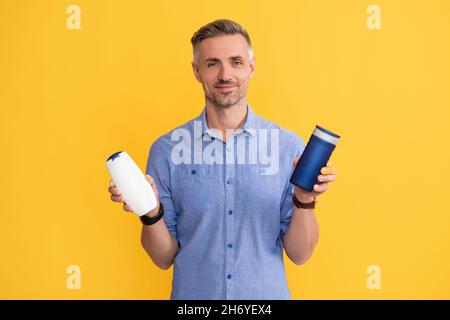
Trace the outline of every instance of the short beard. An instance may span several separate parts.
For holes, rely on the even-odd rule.
[[[213,105],[215,105],[221,108],[226,109],[231,107],[237,104],[243,97],[241,94],[240,90],[237,90],[233,96],[227,97],[223,99],[214,94],[211,95],[213,96],[208,98],[215,104]]]

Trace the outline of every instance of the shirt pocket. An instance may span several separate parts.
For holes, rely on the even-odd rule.
[[[192,218],[206,214],[209,212],[217,210],[217,201],[214,201],[223,190],[221,179],[222,175],[220,166],[216,165],[196,164],[183,164],[175,167],[172,173],[172,196],[176,210],[180,214],[190,214]]]

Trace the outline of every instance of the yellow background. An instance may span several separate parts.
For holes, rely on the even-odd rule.
[[[249,100],[255,112],[297,133],[307,141],[315,125],[319,124],[341,135],[342,139],[332,158],[338,170],[337,180],[319,200],[317,211],[321,234],[314,256],[305,265],[296,266],[286,258],[288,281],[294,299],[450,299],[450,207],[449,203],[450,73],[450,1],[419,1],[200,1],[32,1],[0,0],[0,213],[0,298],[115,299],[169,299],[172,269],[163,271],[154,266],[140,245],[140,221],[133,215],[124,213],[120,206],[109,200],[107,189],[109,179],[105,164],[106,157],[117,150],[126,150],[144,171],[150,146],[161,135],[198,115],[204,104],[203,91],[192,75],[190,37],[201,26],[217,18],[228,18],[238,21],[248,30],[253,41],[258,71],[250,85]],[[75,3],[81,8],[81,30],[68,30],[66,7]],[[366,9],[372,3],[381,7],[381,30],[368,30]],[[81,269],[81,290],[69,290],[66,286],[68,265],[78,265]],[[369,290],[366,285],[368,265],[378,265],[381,269],[381,290]]]

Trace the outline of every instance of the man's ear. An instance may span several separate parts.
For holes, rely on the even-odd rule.
[[[195,78],[197,79],[197,81],[201,83],[201,79],[198,68],[198,66],[194,61],[190,64],[192,64],[192,66]]]
[[[252,62],[250,64],[251,73],[250,74],[250,78],[254,78],[253,77],[256,71],[256,66],[255,57],[253,57]]]

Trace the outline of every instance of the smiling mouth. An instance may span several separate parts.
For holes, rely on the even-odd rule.
[[[219,92],[224,93],[233,91],[237,86],[238,85],[225,85],[221,86],[217,86],[215,87]]]

